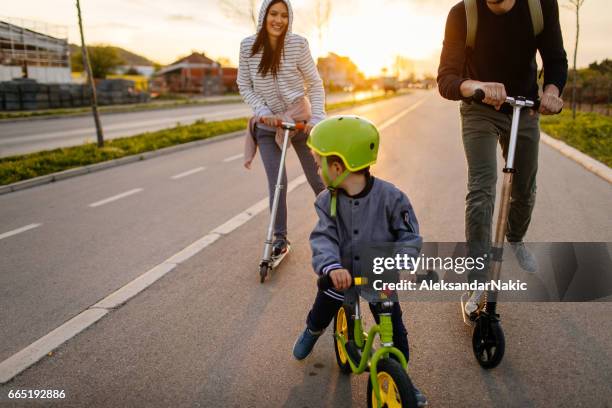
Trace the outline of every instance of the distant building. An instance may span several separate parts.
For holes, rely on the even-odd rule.
[[[318,58],[317,67],[326,89],[331,90],[340,90],[350,88],[358,88],[364,85],[364,75],[360,72],[355,64],[347,57],[340,56],[330,52],[327,57]]]
[[[223,67],[222,70],[224,90],[225,93],[237,93],[239,90],[236,82],[238,69],[230,67]]]
[[[220,65],[203,54],[194,52],[190,55],[164,67],[154,74],[151,89],[153,92],[164,93],[188,93],[193,94],[216,95],[223,93],[223,73]]]
[[[0,81],[9,81],[15,78],[31,78],[43,83],[71,83],[71,74],[67,31],[64,27],[26,20],[2,19],[0,23]]]

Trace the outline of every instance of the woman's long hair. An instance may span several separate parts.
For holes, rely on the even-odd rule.
[[[288,27],[286,27],[283,33],[280,37],[275,50],[270,43],[267,28],[267,19],[270,8],[275,4],[282,2],[286,4],[283,0],[275,0],[270,3],[267,8],[264,16],[261,28],[257,34],[256,39],[253,45],[251,56],[255,55],[257,53],[263,48],[263,54],[257,70],[262,76],[266,76],[270,71],[274,77],[276,77],[280,66],[282,55],[284,51],[284,42]]]

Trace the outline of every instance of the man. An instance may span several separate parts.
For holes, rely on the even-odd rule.
[[[553,114],[562,109],[563,102],[560,96],[567,78],[567,62],[559,21],[557,0],[539,0],[541,31],[536,30],[538,16],[533,16],[529,0],[475,0],[477,13],[476,31],[471,40],[467,39],[468,27],[465,2],[460,2],[452,8],[448,16],[437,81],[441,95],[449,100],[464,100],[461,104],[462,137],[468,166],[468,192],[466,200],[465,230],[470,256],[482,256],[490,252],[492,215],[494,208],[497,173],[496,152],[498,140],[506,157],[512,110],[504,104],[506,96],[523,96],[532,100],[538,99],[536,52],[540,53],[543,63],[543,91],[539,114]],[[536,260],[522,242],[528,228],[535,201],[539,134],[539,115],[531,109],[528,114],[521,115],[518,133],[515,167],[507,232],[507,238],[522,268],[533,274],[537,269]],[[475,291],[466,305],[467,314],[475,311],[482,293]],[[483,103],[466,103],[477,89],[483,89],[485,96]],[[469,280],[485,280],[486,268],[482,271],[472,270],[468,276]]]

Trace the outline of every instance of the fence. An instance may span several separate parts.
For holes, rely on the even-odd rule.
[[[15,79],[11,81],[0,82],[0,110],[9,111],[67,108],[91,105],[91,91],[89,85],[77,84],[43,84],[31,79]],[[98,104],[103,105],[141,103],[149,102],[149,93],[135,91],[133,81],[123,80],[102,80],[97,83],[96,89],[98,97]]]

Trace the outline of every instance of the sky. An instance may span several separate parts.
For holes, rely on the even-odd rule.
[[[417,74],[436,71],[448,12],[458,0],[332,0],[331,19],[320,40],[313,22],[313,0],[292,0],[295,11],[294,31],[308,38],[314,58],[325,55],[330,51],[350,57],[367,76],[379,75],[383,67],[390,67],[397,54],[416,61],[415,68]],[[225,58],[237,65],[239,46],[241,39],[255,32],[249,21],[230,16],[223,9],[218,0],[81,0],[86,40],[89,44],[106,44],[120,46],[162,64],[168,64],[194,51],[203,52],[212,59]],[[612,25],[608,19],[611,0],[586,0],[581,11],[581,24],[578,66],[585,66],[594,61],[612,57],[612,49],[609,39],[612,35]],[[25,19],[62,26],[70,42],[80,44],[75,2],[71,0],[24,0],[5,2],[0,10],[0,18]],[[571,63],[575,40],[575,13],[566,7],[568,0],[558,0],[560,7],[560,18],[566,50]],[[225,0],[246,5],[249,0]]]

